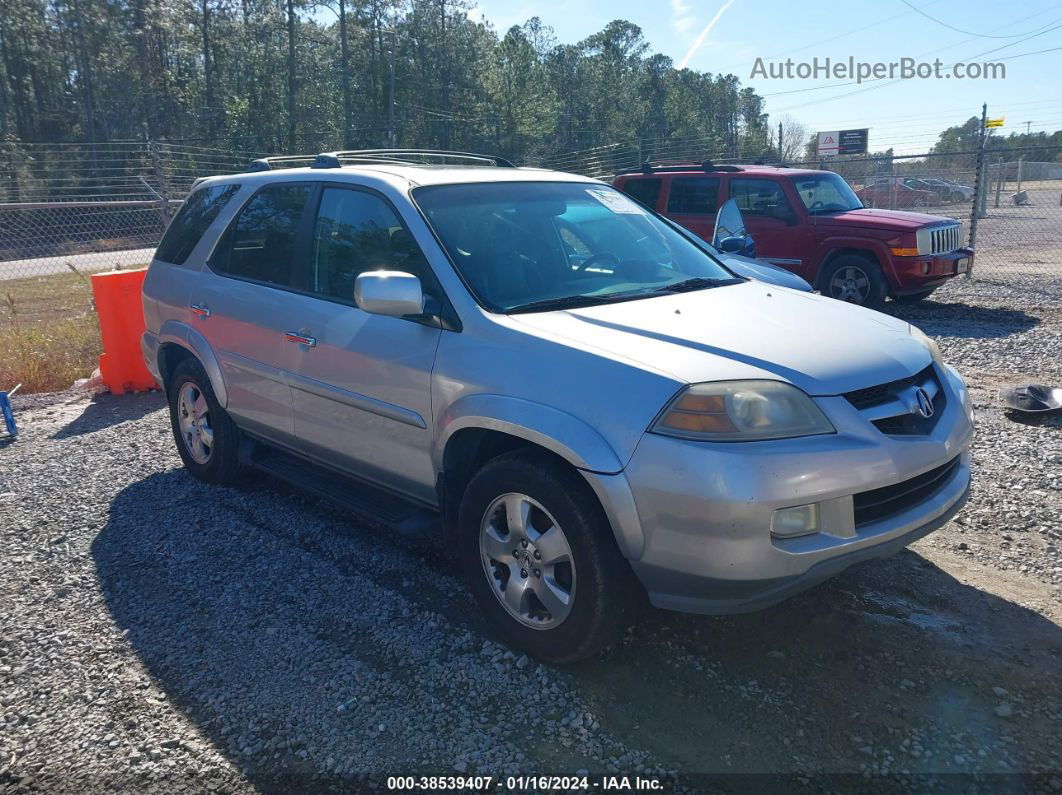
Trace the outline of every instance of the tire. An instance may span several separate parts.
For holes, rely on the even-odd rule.
[[[820,279],[821,293],[829,297],[870,308],[880,308],[884,303],[888,291],[884,277],[878,264],[870,258],[858,255],[851,254],[839,256],[830,261],[824,269]]]
[[[937,289],[936,287],[913,293],[909,293],[895,296],[894,300],[901,303],[916,303],[921,301],[931,295]]]
[[[199,361],[188,357],[177,365],[167,384],[171,424],[177,448],[186,469],[198,479],[216,484],[232,483],[240,479],[243,471],[238,459],[240,433],[235,424],[216,399],[208,377]],[[209,437],[211,442],[208,446],[203,440]]]
[[[457,543],[460,560],[473,593],[494,632],[508,645],[546,662],[564,664],[590,657],[619,639],[637,611],[643,591],[620,552],[605,514],[588,484],[562,462],[545,451],[525,449],[507,453],[490,460],[475,474],[462,497],[457,524]],[[510,522],[510,514],[523,517],[522,523]],[[520,584],[520,590],[509,591],[510,583]],[[510,593],[509,607],[502,603]]]

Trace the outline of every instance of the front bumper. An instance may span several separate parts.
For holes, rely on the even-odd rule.
[[[945,254],[910,257],[893,257],[893,268],[897,282],[892,287],[893,294],[900,295],[917,292],[937,286],[958,275],[964,274],[973,268],[974,252],[972,248],[961,248]]]
[[[622,477],[631,489],[633,511],[605,503],[633,569],[656,606],[688,612],[729,613],[760,609],[819,582],[862,560],[889,555],[947,522],[966,503],[971,477],[968,447],[972,434],[972,414],[964,383],[955,371],[945,367],[938,372],[949,400],[929,435],[887,436],[868,422],[843,396],[815,398],[837,428],[837,434],[769,442],[722,444],[689,442],[647,433],[623,474],[587,476],[601,496],[617,491],[616,483],[593,483]],[[956,459],[958,463],[930,493],[882,519],[855,526],[852,495],[904,482]],[[769,531],[774,510],[818,502],[823,520],[821,532],[794,538],[776,538]]]

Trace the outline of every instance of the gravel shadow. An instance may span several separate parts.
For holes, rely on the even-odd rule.
[[[1023,333],[1040,324],[1040,318],[1020,310],[1001,307],[993,307],[929,300],[910,305],[892,302],[886,306],[890,313],[915,325],[931,336],[957,337],[971,339],[995,339]]]
[[[434,714],[456,722],[476,697],[509,699],[497,658],[469,667],[486,639],[477,623],[452,619],[469,597],[455,578],[418,564],[403,541],[354,530],[337,534],[293,495],[203,486],[179,470],[167,470],[132,483],[116,495],[91,551],[106,604],[117,626],[168,698],[257,788],[268,791],[298,791],[343,784],[299,752],[318,737],[345,748],[363,776],[411,771],[420,763],[439,774],[453,763],[427,724]],[[691,773],[774,771],[859,771],[873,749],[903,729],[930,753],[909,762],[915,772],[956,772],[970,769],[951,748],[957,732],[972,732],[983,747],[1023,750],[1051,735],[1052,723],[1036,712],[1014,723],[995,718],[992,685],[1001,681],[1027,701],[1054,703],[1062,641],[1060,628],[1031,609],[967,585],[910,550],[888,560],[867,563],[803,595],[756,614],[715,618],[650,611],[624,642],[602,657],[559,672],[536,674],[568,683],[593,709],[602,730],[669,766]],[[420,678],[430,664],[446,682],[470,679],[474,690],[440,690]],[[547,743],[541,751],[546,770],[564,751]],[[790,757],[798,751],[803,762],[795,769]],[[396,724],[403,733],[400,741],[389,734]],[[497,692],[483,682],[499,677]]]
[[[138,419],[158,409],[165,404],[165,397],[160,391],[133,393],[117,396],[108,393],[104,393],[94,397],[85,405],[84,412],[58,430],[51,438],[58,440],[88,434],[125,422]]]

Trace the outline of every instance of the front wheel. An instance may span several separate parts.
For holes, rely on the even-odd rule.
[[[507,644],[550,663],[569,663],[592,656],[618,639],[636,611],[640,587],[617,546],[606,517],[591,489],[577,474],[545,452],[520,450],[491,459],[473,478],[463,496],[459,512],[457,540],[459,556],[472,591],[493,629]]]
[[[820,281],[823,294],[835,299],[871,308],[880,308],[884,303],[887,291],[887,286],[880,268],[875,261],[856,255],[842,255],[831,261],[826,267]]]

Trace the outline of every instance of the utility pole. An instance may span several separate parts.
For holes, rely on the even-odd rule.
[[[1032,121],[1027,121],[1023,123],[1025,123],[1027,128],[1026,132],[1027,136],[1030,132],[1031,125]]]

